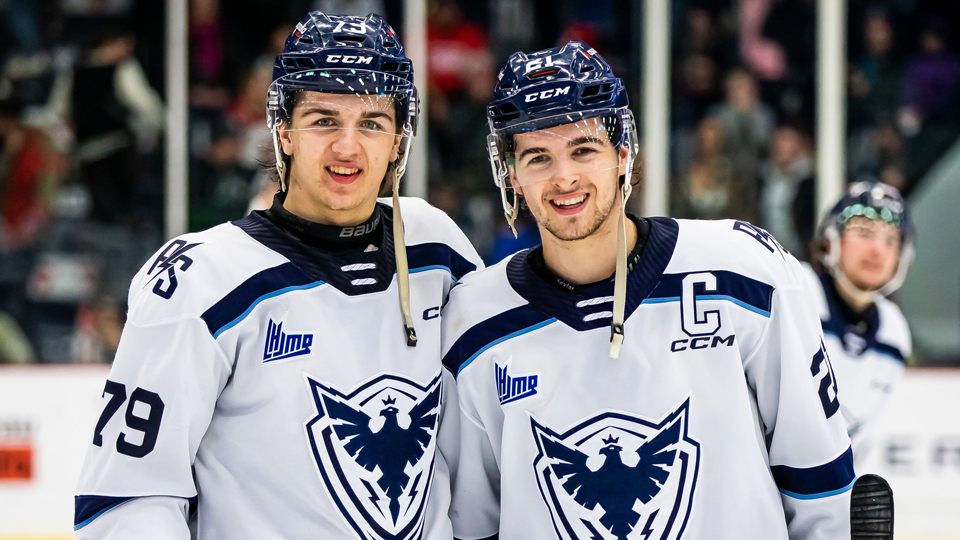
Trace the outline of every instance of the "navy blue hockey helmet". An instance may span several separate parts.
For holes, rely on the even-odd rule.
[[[563,46],[529,54],[518,52],[512,55],[500,73],[487,114],[492,132],[513,134],[549,127],[552,121],[572,122],[581,118],[596,117],[599,113],[628,107],[628,99],[622,80],[614,76],[609,66],[596,51],[581,41],[572,41]]]
[[[286,41],[284,51],[276,57],[267,105],[268,127],[275,129],[290,117],[295,102],[293,98],[298,91],[309,90],[344,94],[391,95],[397,98],[397,120],[399,125],[408,125],[411,133],[415,135],[419,105],[414,84],[414,72],[411,60],[405,56],[403,47],[394,31],[381,16],[371,13],[365,17],[329,15],[316,11],[307,14]]]
[[[835,272],[839,261],[840,242],[836,241],[843,235],[847,226],[852,219],[862,217],[894,225],[900,232],[900,261],[895,276],[880,290],[880,294],[888,294],[899,288],[905,278],[907,269],[913,258],[914,252],[914,231],[905,202],[897,189],[886,184],[869,181],[851,183],[846,189],[844,195],[823,219],[818,227],[816,239],[822,245],[829,241],[829,249],[824,254],[822,262],[831,272]]]

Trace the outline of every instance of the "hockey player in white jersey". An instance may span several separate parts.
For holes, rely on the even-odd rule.
[[[138,273],[130,287],[128,319],[103,396],[104,407],[95,428],[79,482],[75,519],[77,539],[189,539],[188,520],[195,510],[198,539],[447,539],[451,537],[448,457],[437,451],[440,424],[454,379],[441,369],[440,308],[454,282],[482,263],[464,235],[446,215],[419,199],[398,198],[396,192],[417,122],[418,105],[411,64],[391,27],[380,16],[345,17],[312,12],[298,24],[277,59],[267,105],[269,126],[273,131],[281,190],[269,210],[168,242]],[[382,185],[395,196],[377,200]],[[456,428],[457,413],[445,417]]]
[[[536,220],[544,243],[466,277],[452,291],[443,316],[444,367],[457,374],[461,443],[451,511],[455,537],[463,539],[724,539],[753,540],[850,538],[849,491],[854,480],[850,443],[838,407],[836,386],[802,267],[764,231],[742,221],[693,221],[625,216],[624,204],[631,191],[631,167],[639,146],[624,87],[594,50],[580,41],[562,47],[512,56],[500,75],[488,113],[491,130],[488,147],[508,220],[515,216],[520,197]]]
[[[840,394],[841,409],[853,446],[855,460],[859,463],[866,457],[877,419],[895,386],[903,377],[906,359],[911,355],[911,337],[909,327],[899,308],[885,297],[902,284],[913,256],[913,231],[905,203],[896,188],[873,182],[859,182],[849,185],[845,194],[819,226],[813,247],[814,267],[806,266],[810,287],[819,293],[816,298],[825,337],[824,343],[832,361]]]

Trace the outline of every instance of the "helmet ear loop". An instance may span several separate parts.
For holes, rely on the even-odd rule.
[[[514,190],[513,201],[511,202],[507,194],[507,186],[510,181],[509,174],[509,167],[515,163],[511,155],[501,158],[500,147],[497,135],[491,133],[487,139],[488,158],[491,165],[491,169],[494,179],[500,190],[501,200],[505,218],[515,238],[519,237],[515,227],[515,220],[518,214],[517,210],[518,204],[516,192]]]
[[[277,170],[281,193],[287,191],[286,173],[286,164],[283,158],[282,145],[280,138],[280,133],[279,126],[274,126],[272,130],[273,134],[273,143],[275,154],[276,170]]]
[[[393,168],[396,173],[397,184],[394,189],[398,189],[399,180],[404,175],[414,132],[412,127],[409,122],[405,122],[401,134],[400,148],[398,152],[398,157],[393,163]]]
[[[834,276],[839,269],[840,253],[840,235],[836,226],[829,226],[824,231],[824,238],[827,242],[828,249],[824,250],[821,261],[824,267]]]
[[[915,256],[915,250],[912,241],[906,241],[901,250],[896,271],[890,281],[878,290],[878,294],[885,297],[893,293],[901,287],[907,275],[907,271]]]
[[[504,207],[505,217],[515,239],[519,237],[515,225],[515,221],[518,215],[518,209],[519,205],[517,188],[512,185],[510,174],[510,167],[515,165],[515,161],[512,156],[506,158],[506,163],[502,165],[503,169],[501,173],[501,194]],[[513,190],[512,201],[508,200],[507,189],[508,182]]]

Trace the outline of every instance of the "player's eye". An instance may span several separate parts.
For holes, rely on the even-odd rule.
[[[537,154],[530,158],[526,161],[526,165],[543,164],[549,161],[549,158],[544,154]]]
[[[336,127],[336,122],[333,118],[329,117],[322,117],[314,122],[314,125],[321,127]]]
[[[360,123],[360,128],[365,130],[376,131],[385,131],[381,124],[372,120],[365,120]]]
[[[587,157],[597,153],[597,149],[587,146],[582,146],[574,149],[572,155],[575,157]]]

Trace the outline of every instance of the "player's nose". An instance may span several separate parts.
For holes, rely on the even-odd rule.
[[[581,172],[570,159],[558,159],[550,181],[556,186],[562,188],[571,186],[580,180]]]
[[[334,135],[334,140],[331,147],[338,157],[343,158],[351,157],[357,155],[360,149],[360,143],[359,138],[360,134],[358,130],[353,128],[346,128],[344,129],[337,129]]]

